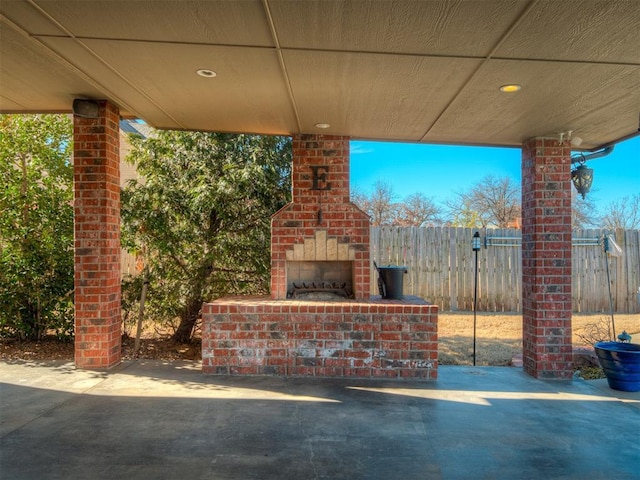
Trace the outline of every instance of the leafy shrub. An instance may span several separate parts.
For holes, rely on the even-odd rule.
[[[173,339],[185,343],[189,341],[200,317],[202,303],[227,294],[265,294],[269,290],[270,256],[270,217],[290,199],[291,138],[282,137],[195,132],[160,131],[147,138],[131,136],[132,149],[128,158],[144,180],[130,182],[122,192],[122,245],[130,252],[142,252],[149,282],[145,315],[167,328],[174,329]],[[125,283],[124,290],[125,307],[139,296],[140,285]]]
[[[2,188],[0,192],[0,302],[0,335],[17,337],[23,339],[39,339],[51,331],[61,338],[69,338],[73,333],[73,187],[73,170],[70,158],[72,127],[70,118],[60,115],[0,115],[0,172]]]

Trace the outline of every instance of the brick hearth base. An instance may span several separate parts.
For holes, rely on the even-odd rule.
[[[402,300],[383,300],[379,297],[373,297],[368,301],[349,300],[323,301],[274,300],[264,297],[236,297],[224,298],[203,305],[203,319],[202,348],[203,374],[220,374],[389,378],[406,378],[432,380],[437,379],[437,327],[438,307],[416,297],[407,296]]]

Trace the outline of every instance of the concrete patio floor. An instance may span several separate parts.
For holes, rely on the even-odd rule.
[[[290,479],[640,479],[640,394],[609,390],[605,380],[560,382],[536,380],[525,375],[520,368],[440,366],[437,382],[372,381],[344,379],[202,376],[199,363],[136,361],[105,372],[76,370],[71,363],[0,362],[0,479]]]

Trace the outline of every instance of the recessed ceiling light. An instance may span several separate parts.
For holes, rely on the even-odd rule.
[[[515,84],[507,84],[500,87],[500,91],[506,93],[512,93],[517,92],[521,90],[521,85]]]
[[[212,78],[217,76],[216,72],[213,71],[208,69],[200,69],[195,72],[198,74],[198,75],[206,78]]]
[[[319,123],[315,124],[315,127],[322,129],[326,129],[330,127],[330,124],[326,123]]]

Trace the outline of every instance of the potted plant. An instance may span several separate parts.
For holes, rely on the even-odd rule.
[[[617,336],[618,341],[602,341],[595,343],[594,349],[608,382],[610,388],[617,390],[633,392],[640,391],[640,345],[631,343],[631,336],[624,330],[623,333]],[[604,234],[602,241],[605,257],[611,316],[611,326],[613,335],[608,338],[615,338],[615,327],[613,301],[609,269],[609,256],[619,257],[624,254],[612,235]]]
[[[618,336],[619,341],[607,341],[597,342],[594,347],[597,356],[608,382],[610,388],[617,390],[632,392],[640,391],[640,344],[629,343],[631,338],[625,331]]]

